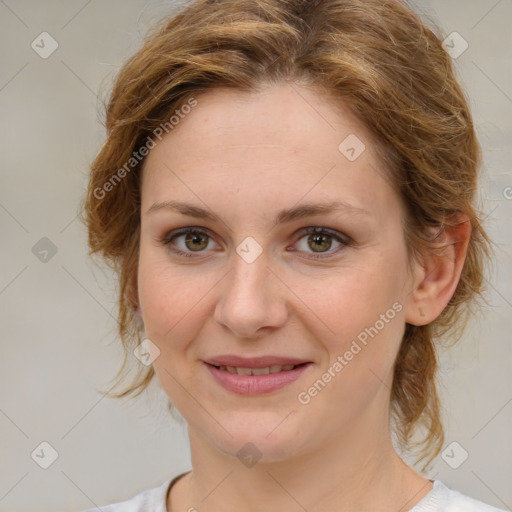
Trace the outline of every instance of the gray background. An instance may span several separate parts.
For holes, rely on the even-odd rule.
[[[77,218],[77,206],[85,191],[87,167],[104,140],[104,131],[98,120],[101,104],[121,63],[139,47],[143,35],[152,23],[173,10],[174,2],[131,0],[70,0],[66,1],[0,0],[0,95],[1,125],[0,222],[2,238],[0,289],[2,352],[0,366],[0,510],[70,512],[125,499],[190,468],[187,429],[167,416],[163,392],[157,386],[135,401],[107,399],[98,390],[108,390],[122,359],[115,331],[115,296],[111,272],[88,259],[85,230]],[[456,30],[470,46],[456,61],[459,77],[469,97],[484,153],[486,174],[480,191],[488,230],[497,244],[496,265],[488,277],[490,306],[472,322],[459,344],[442,356],[441,391],[447,417],[445,423],[447,436],[445,458],[457,466],[466,451],[470,456],[455,470],[441,456],[428,476],[499,508],[512,508],[512,363],[510,337],[512,297],[510,220],[512,209],[510,186],[512,95],[511,62],[512,0],[428,0],[415,2],[419,10],[441,25],[446,35]],[[44,60],[30,46],[43,30],[50,33],[60,46],[51,56]],[[45,440],[58,452],[58,459],[47,469],[42,469],[30,455]],[[58,248],[42,262],[33,248],[45,236]]]

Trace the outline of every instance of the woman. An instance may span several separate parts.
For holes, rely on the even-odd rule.
[[[195,0],[161,25],[120,71],[107,110],[107,141],[93,164],[85,208],[91,252],[103,255],[120,274],[120,333],[129,359],[134,351],[141,363],[136,381],[113,397],[141,393],[156,375],[171,403],[187,421],[193,470],[104,511],[252,510],[363,511],[497,510],[427,478],[404,463],[398,452],[416,445],[418,457],[427,466],[439,453],[444,441],[435,383],[437,343],[442,336],[463,325],[466,313],[482,291],[483,265],[489,254],[489,241],[474,203],[480,154],[468,106],[440,40],[402,0],[328,0],[313,2],[282,0]]]

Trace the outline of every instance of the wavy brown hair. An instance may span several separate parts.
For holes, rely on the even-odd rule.
[[[348,106],[371,132],[388,177],[405,204],[404,234],[410,262],[439,246],[429,233],[455,225],[454,214],[466,214],[472,229],[466,260],[455,293],[438,319],[425,326],[407,324],[395,364],[390,406],[396,438],[403,449],[417,448],[418,461],[426,460],[425,469],[442,448],[444,437],[436,385],[437,345],[449,338],[458,340],[473,308],[483,297],[484,267],[491,254],[491,243],[482,226],[482,215],[475,203],[481,154],[467,100],[456,78],[450,57],[443,48],[438,28],[422,20],[404,0],[196,0],[185,5],[154,28],[139,51],[127,61],[118,74],[106,109],[107,139],[93,163],[87,193],[83,203],[82,219],[87,225],[90,254],[100,254],[115,270],[119,279],[118,329],[125,351],[125,360],[115,379],[122,375],[142,338],[143,327],[137,309],[137,272],[140,226],[140,178],[143,159],[123,174],[118,171],[172,113],[193,98],[218,86],[255,92],[269,85],[290,81],[311,87],[337,104]],[[118,392],[107,392],[112,397],[138,396],[154,378],[153,368],[140,365],[133,381]]]

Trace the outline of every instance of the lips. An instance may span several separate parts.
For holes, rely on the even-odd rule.
[[[216,382],[229,391],[244,395],[256,395],[276,391],[290,384],[299,378],[314,363],[304,359],[270,355],[249,358],[233,355],[222,355],[204,361],[206,367]]]
[[[262,375],[278,373],[282,371],[290,371],[301,365],[293,365],[274,365],[265,367],[257,368],[235,367],[222,365],[215,367],[223,371],[226,371],[233,374],[244,375]]]
[[[255,357],[245,357],[234,355],[220,355],[204,361],[208,364],[218,367],[223,367],[246,368],[255,369],[276,366],[295,366],[310,362],[309,360],[282,356],[276,356],[270,355]]]

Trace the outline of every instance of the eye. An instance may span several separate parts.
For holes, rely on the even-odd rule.
[[[300,246],[299,250],[295,249],[287,249],[291,252],[298,252],[309,253],[305,258],[322,259],[331,257],[339,252],[341,248],[352,245],[352,239],[346,235],[342,235],[336,231],[323,227],[308,227],[301,231],[302,235],[295,244]],[[209,233],[203,229],[195,227],[186,227],[171,232],[162,239],[157,239],[157,242],[168,247],[173,252],[181,256],[190,257],[195,257],[194,253],[205,253],[213,242],[213,240]],[[337,245],[336,250],[330,251],[333,245],[333,241]],[[312,253],[307,250],[312,248]]]
[[[310,227],[305,229],[305,235],[300,238],[296,245],[302,246],[299,252],[308,252],[307,249],[312,249],[312,251],[307,258],[320,259],[328,258],[338,253],[340,248],[351,245],[352,241],[348,236],[344,236],[337,232],[324,227]],[[333,244],[333,238],[339,250],[329,251]],[[303,239],[305,243],[301,244],[300,243]],[[295,252],[295,249],[290,250]]]
[[[194,253],[201,253],[209,246],[212,239],[208,233],[201,229],[193,227],[187,227],[171,232],[162,239],[158,241],[163,245],[168,246],[171,251],[186,257],[194,257]],[[176,241],[182,239],[180,243],[176,243]]]

